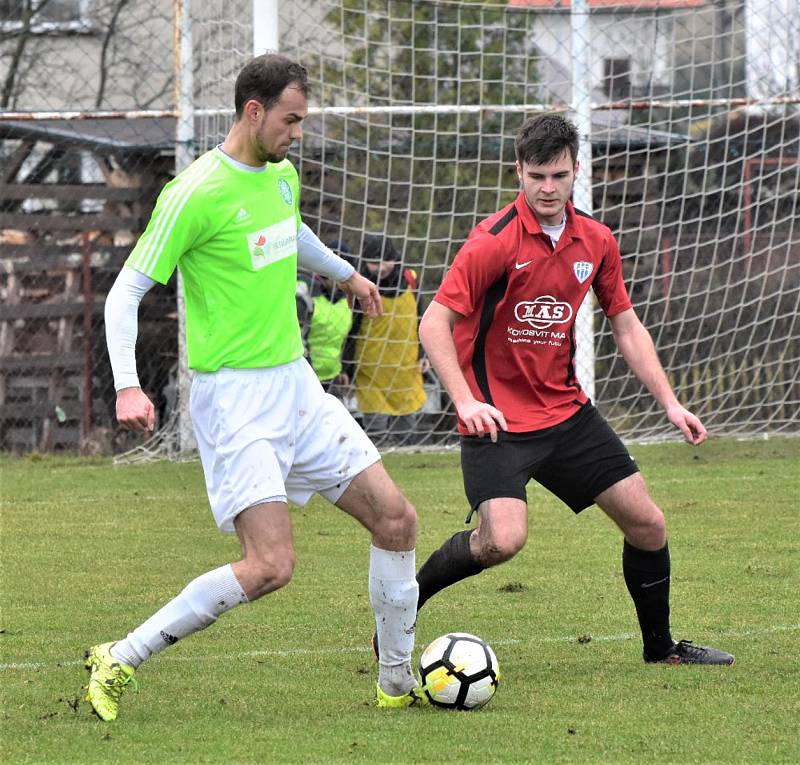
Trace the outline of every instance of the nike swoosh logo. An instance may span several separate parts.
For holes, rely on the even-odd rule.
[[[644,589],[652,587],[662,583],[668,581],[670,577],[668,576],[660,580],[654,582],[641,584],[641,588]]]
[[[516,263],[515,265],[515,269],[518,270],[527,266],[533,261],[531,260],[530,260],[523,263]]]

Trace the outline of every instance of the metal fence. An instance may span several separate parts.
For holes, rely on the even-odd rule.
[[[571,16],[558,2],[393,2],[373,0],[202,3],[113,0],[88,3],[23,0],[5,4],[0,37],[0,449],[20,451],[65,449],[107,453],[126,449],[138,442],[114,423],[114,394],[102,325],[102,302],[182,151],[196,154],[220,139],[231,119],[232,78],[269,28],[284,51],[307,64],[312,80],[312,112],[302,145],[293,156],[303,180],[303,218],[325,239],[345,239],[357,253],[364,233],[381,230],[402,242],[406,263],[418,271],[422,305],[432,298],[444,270],[472,226],[516,194],[512,134],[526,114],[545,109],[574,110],[574,9],[583,5],[590,78],[592,170],[589,204],[620,240],[628,285],[638,311],[650,328],[678,393],[720,434],[797,433],[800,402],[800,239],[798,209],[800,137],[797,15],[787,2],[621,2],[611,7],[575,2]],[[142,385],[154,399],[161,425],[171,422],[178,407],[178,313],[174,284],[149,294],[141,307],[138,361]],[[664,438],[670,430],[617,355],[599,315],[594,342],[596,397],[612,421],[627,437]],[[191,11],[192,144],[181,138],[178,78],[175,16]],[[453,431],[452,412],[435,379],[428,377],[429,401],[406,442],[440,441]]]

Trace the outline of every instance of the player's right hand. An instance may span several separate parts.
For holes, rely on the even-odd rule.
[[[155,423],[154,407],[151,401],[139,386],[120,389],[117,393],[116,408],[117,419],[121,427],[130,430],[153,433]]]
[[[368,317],[373,318],[383,315],[383,306],[379,291],[376,285],[357,271],[355,271],[348,280],[337,283],[348,297],[349,304],[353,307],[353,300],[357,299],[361,309]]]
[[[492,442],[497,442],[498,424],[502,430],[507,431],[507,426],[504,416],[501,411],[490,405],[473,399],[472,401],[456,406],[457,414],[468,430],[470,435],[476,435],[481,437],[488,433]]]

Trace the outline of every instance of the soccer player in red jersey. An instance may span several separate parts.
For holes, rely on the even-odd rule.
[[[642,629],[644,661],[677,664],[732,664],[735,658],[726,652],[672,639],[669,621],[670,561],[664,515],[652,498],[632,456],[584,393],[575,374],[575,319],[582,302],[591,287],[610,323],[615,341],[628,366],[664,409],[668,418],[690,444],[699,445],[708,437],[702,422],[678,402],[657,356],[651,337],[636,315],[623,282],[620,252],[610,230],[575,208],[569,200],[578,170],[578,135],[575,126],[561,115],[547,114],[527,120],[516,135],[515,147],[521,190],[515,201],[479,224],[464,243],[421,322],[419,334],[427,355],[454,403],[458,417],[464,483],[472,514],[478,513],[477,528],[456,533],[424,563],[417,576],[420,587],[419,606],[441,589],[513,557],[526,543],[528,522],[525,486],[533,478],[577,513],[596,503],[624,533],[622,569]]]

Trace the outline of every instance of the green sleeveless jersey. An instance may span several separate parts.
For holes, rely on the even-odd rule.
[[[217,148],[205,153],[163,188],[149,223],[125,264],[165,285],[177,265],[181,273],[185,298],[188,363],[191,368],[203,372],[215,371],[221,367],[247,368],[279,366],[304,355],[294,297],[297,271],[297,234],[301,221],[299,211],[299,182],[296,170],[287,159],[252,171],[234,162]]]

